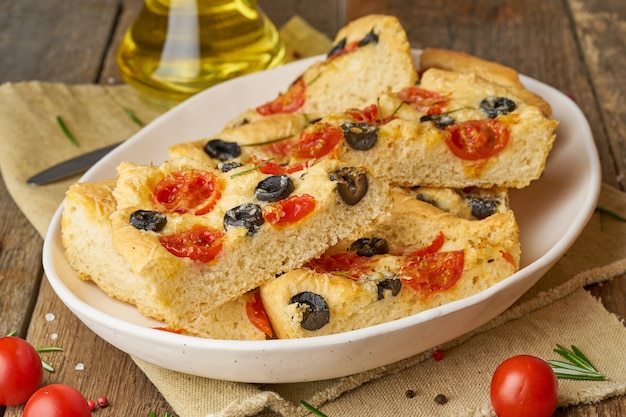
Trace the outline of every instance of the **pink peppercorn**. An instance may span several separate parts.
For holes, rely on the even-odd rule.
[[[94,411],[96,407],[96,403],[92,400],[88,399],[87,402],[89,407],[91,411]]]
[[[443,351],[439,349],[435,349],[432,354],[432,358],[436,361],[439,361],[443,359],[444,355]]]
[[[105,396],[100,396],[96,399],[96,403],[102,408],[104,408],[108,406],[109,405],[108,400]]]

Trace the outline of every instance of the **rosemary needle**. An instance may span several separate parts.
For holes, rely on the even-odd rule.
[[[587,357],[575,346],[572,345],[570,350],[557,343],[557,348],[553,351],[566,360],[567,362],[556,360],[547,360],[548,363],[552,368],[558,378],[565,379],[590,380],[607,380],[606,376],[598,371],[591,363]]]
[[[314,414],[319,417],[327,417],[326,415],[311,405],[307,403],[308,402],[302,400],[301,402],[300,400],[301,405],[303,406]]]
[[[613,211],[600,206],[597,206],[595,210],[600,213],[601,230],[605,230],[606,221],[605,219],[607,215],[608,216],[612,218],[622,222],[626,222],[626,218]]]
[[[124,108],[124,112],[125,112],[129,119],[136,123],[139,127],[144,127],[145,125],[135,114],[132,110],[128,108]]]
[[[65,123],[61,116],[57,116],[56,119],[60,127],[66,136],[74,146],[79,146],[79,144],[75,137],[73,135],[68,128]]]

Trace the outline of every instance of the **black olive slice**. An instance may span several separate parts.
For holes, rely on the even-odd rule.
[[[264,222],[262,215],[262,209],[258,204],[246,203],[227,211],[224,216],[224,226],[226,230],[236,227],[246,227],[248,230],[248,235],[254,235],[259,229]]]
[[[378,300],[381,300],[385,298],[385,290],[390,290],[393,297],[397,296],[401,290],[402,284],[399,279],[390,278],[379,282],[377,285],[378,293]]]
[[[137,210],[130,215],[130,223],[136,228],[141,230],[158,232],[164,228],[167,222],[167,218],[165,214],[160,212],[147,210]]]
[[[500,202],[486,197],[470,197],[467,199],[467,203],[471,209],[472,215],[478,219],[483,219],[492,215],[496,213]]]
[[[286,198],[294,191],[295,187],[291,178],[287,175],[283,174],[284,175],[278,175],[267,177],[258,183],[255,189],[255,196],[259,201],[275,202]]]
[[[212,158],[224,161],[238,157],[241,153],[241,148],[237,143],[233,142],[227,142],[220,139],[214,139],[207,142],[204,147],[204,151]]]
[[[329,52],[328,51],[327,58],[329,58],[335,56],[340,55],[345,47],[347,42],[347,38],[343,37],[338,43],[333,46]]]
[[[417,200],[430,204],[435,207],[441,209],[442,209],[437,202],[424,194],[418,193],[415,197]]]
[[[419,120],[421,123],[429,121],[432,121],[434,125],[438,128],[443,130],[447,126],[452,125],[456,122],[454,118],[448,115],[442,114],[431,114],[427,115],[421,116]]]
[[[372,148],[376,144],[378,137],[378,127],[370,125],[366,123],[345,123],[341,125],[344,133],[344,138],[347,144],[354,149],[359,150],[367,150]]]
[[[239,162],[233,162],[218,162],[217,167],[220,171],[224,172],[228,172],[233,169],[243,166],[243,164]]]
[[[329,308],[324,298],[321,296],[312,292],[302,292],[295,295],[290,299],[289,304],[297,303],[300,304],[304,304],[309,307],[303,310],[303,317],[300,324],[302,328],[311,331],[319,330],[327,324],[329,323],[330,315]]]
[[[367,257],[371,257],[378,254],[385,254],[389,252],[389,248],[388,243],[384,238],[375,238],[360,238],[356,240],[350,245],[349,250],[350,251],[356,252],[357,255]]]
[[[329,174],[330,179],[333,181],[337,181],[337,190],[343,201],[350,206],[355,205],[368,193],[368,180],[364,168],[348,167],[344,167]]]
[[[378,43],[379,39],[379,36],[374,32],[373,28],[362,40],[358,42],[358,47],[361,47],[366,45],[370,43]]]
[[[512,112],[516,109],[516,105],[514,101],[506,97],[494,96],[490,96],[480,101],[480,108],[488,117],[492,119],[502,115],[508,114]]]

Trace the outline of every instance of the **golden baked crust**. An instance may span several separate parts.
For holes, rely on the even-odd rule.
[[[526,102],[539,108],[546,116],[550,116],[552,111],[550,104],[541,97],[527,89],[520,80],[518,72],[512,68],[508,67],[496,62],[488,61],[472,55],[463,52],[437,48],[424,48],[420,57],[419,67],[420,73],[430,68],[438,68],[463,73],[469,73],[474,74],[484,79],[509,89],[515,96],[519,97]]]
[[[279,338],[311,337],[349,331],[398,319],[478,293],[511,275],[519,268],[520,250],[518,230],[513,213],[509,210],[494,214],[482,220],[467,220],[446,212],[415,198],[415,194],[407,190],[395,189],[392,215],[388,221],[374,228],[366,237],[384,238],[389,244],[389,253],[371,256],[372,264],[357,270],[357,275],[350,269],[319,271],[315,262],[307,263],[309,267],[290,272],[261,287],[261,295],[272,326]],[[444,238],[443,244],[435,253],[442,256],[444,269],[450,271],[457,267],[462,252],[462,276],[449,288],[445,282],[421,282],[410,284],[416,278],[410,268],[404,269],[412,258],[400,254],[431,246],[441,234]],[[343,241],[326,254],[349,254],[351,242]],[[429,255],[413,258],[413,264],[433,262]],[[363,257],[357,257],[352,265],[358,265]],[[431,277],[436,281],[441,280],[441,273]]]

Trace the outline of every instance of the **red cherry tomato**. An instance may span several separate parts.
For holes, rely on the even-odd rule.
[[[61,384],[52,384],[43,387],[36,391],[29,399],[24,408],[23,417],[91,417],[91,411],[87,401],[79,391],[69,385]]]
[[[301,134],[298,143],[292,148],[291,152],[294,157],[300,159],[309,159],[320,158],[330,153],[336,148],[343,138],[343,130],[339,127],[331,125],[327,123],[316,123],[307,127]]]
[[[275,99],[256,108],[256,111],[263,116],[280,113],[292,113],[294,112],[304,105],[306,98],[305,91],[306,93],[306,85],[302,78],[298,78],[289,88],[286,92],[281,94]]]
[[[492,119],[486,119],[482,120],[474,120],[451,125],[444,128],[449,134],[447,137],[446,142],[451,152],[460,159],[467,160],[476,160],[489,158],[495,156],[505,148],[509,141],[510,133],[508,126],[504,123],[498,120]]]
[[[547,417],[552,416],[558,404],[558,381],[553,371],[548,363],[541,359],[530,355],[519,355],[510,358],[501,363],[496,370],[492,378],[490,390],[491,403],[498,417],[524,417],[528,416],[539,417]]]
[[[428,253],[419,257],[414,258],[401,267],[402,274],[411,278],[403,280],[409,287],[417,291],[424,292],[424,296],[436,291],[445,291],[454,285],[462,276],[464,265],[464,251],[451,251],[449,252],[442,252]]]
[[[323,254],[319,257],[307,262],[305,266],[321,274],[330,273],[339,273],[343,276],[355,279],[359,279],[363,274],[373,271],[372,265],[377,259],[358,255],[354,252],[345,252],[347,253],[327,254]]]
[[[185,257],[205,263],[212,261],[220,252],[223,244],[222,239],[224,232],[201,225],[196,225],[184,231],[171,235],[163,236],[159,239],[162,246],[175,256],[181,257]]]
[[[274,227],[284,227],[299,222],[314,211],[316,204],[315,199],[313,196],[306,194],[295,195],[271,204],[267,204],[263,209],[263,218]]]
[[[390,116],[384,117],[380,114],[380,109],[378,105],[373,104],[361,109],[348,109],[345,113],[353,118],[357,122],[367,123],[372,126],[378,126],[387,123],[391,120],[395,118]]]
[[[448,103],[450,99],[446,96],[435,92],[429,91],[419,87],[411,86],[410,87],[406,87],[396,94],[398,97],[405,102],[409,103],[412,107],[421,112],[425,112],[428,114],[438,114],[443,112],[444,108]]]
[[[186,213],[200,215],[208,213],[214,206],[221,197],[222,185],[218,177],[211,172],[196,170],[186,170],[188,171],[173,172],[161,179],[154,188],[152,195],[152,199],[156,209],[165,213]]]
[[[0,338],[0,405],[9,406],[24,404],[29,398],[40,386],[43,376],[43,369],[40,357],[35,348],[26,341],[18,337],[10,336]]]
[[[253,301],[247,302],[246,305],[246,313],[248,318],[253,325],[262,332],[269,338],[273,338],[273,331],[271,326],[262,301],[259,291],[258,290],[254,292],[254,297]]]

